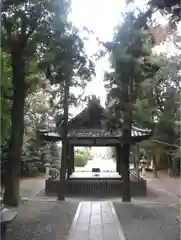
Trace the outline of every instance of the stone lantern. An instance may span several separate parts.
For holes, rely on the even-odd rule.
[[[146,172],[146,161],[143,157],[140,161],[142,171],[140,172],[142,172],[142,176],[145,176]]]
[[[49,178],[47,177],[49,177],[50,167],[50,163],[47,163],[44,165],[46,169],[45,177]]]

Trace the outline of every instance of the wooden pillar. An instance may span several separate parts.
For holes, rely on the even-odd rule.
[[[74,171],[74,147],[72,144],[70,147],[70,169],[71,175]]]
[[[72,174],[75,170],[75,165],[74,158],[75,160],[74,156],[75,158],[74,146],[72,146]]]
[[[68,171],[68,175],[70,176],[74,171],[74,146],[72,145],[70,145],[69,150],[69,156]]]
[[[136,173],[138,180],[140,176],[138,175],[140,175],[139,170],[139,160],[140,162],[139,157],[139,144],[135,144],[135,164],[136,162],[135,167]]]
[[[67,151],[67,178],[69,178],[71,174],[71,146],[69,143]]]
[[[116,145],[115,149],[116,147],[116,172],[119,172],[118,161],[119,163],[118,152],[118,147]]]
[[[118,145],[116,147],[116,170],[121,176],[121,147],[122,146]]]
[[[69,147],[69,151],[68,166],[68,177],[75,171],[74,168],[74,147],[75,146],[71,145]]]
[[[129,167],[129,158],[130,144],[124,143],[122,148],[121,157],[121,164],[122,172],[123,185],[122,198],[123,202],[130,202],[131,200],[131,188],[130,184]]]

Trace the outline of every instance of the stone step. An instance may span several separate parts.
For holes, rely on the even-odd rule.
[[[111,239],[118,240],[126,240],[126,239],[123,232],[122,227],[120,224],[112,203],[110,202],[81,202],[78,208],[73,221],[68,237],[68,240],[107,240]]]

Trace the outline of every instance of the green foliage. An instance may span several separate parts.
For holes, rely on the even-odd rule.
[[[112,72],[106,73],[105,78],[107,85],[108,94],[107,101],[108,110],[110,114],[110,128],[115,129],[119,128],[122,124],[121,120],[130,114],[129,119],[123,122],[125,126],[130,120],[131,122],[136,119],[136,115],[141,115],[143,108],[146,112],[145,106],[148,106],[148,102],[147,99],[140,99],[143,91],[142,84],[145,80],[150,79],[155,75],[159,68],[158,63],[154,61],[150,58],[151,52],[152,41],[152,37],[148,31],[146,21],[142,26],[138,23],[143,16],[141,15],[136,17],[134,13],[128,13],[125,17],[123,24],[118,27],[112,44],[110,61],[112,69]],[[145,117],[145,121],[149,122],[151,111],[147,108],[147,116]]]
[[[1,121],[0,119],[1,125],[1,137],[0,141],[2,146],[6,145],[9,138],[11,123],[10,116],[10,112],[12,104],[12,99],[11,101],[12,93],[12,88],[11,79],[12,71],[10,67],[10,60],[9,55],[5,54],[6,53],[1,52],[1,57],[0,55],[1,61],[1,77],[0,88],[1,94],[0,98],[1,103],[0,105],[1,117],[0,115]]]
[[[34,134],[38,128],[55,127],[52,121],[56,114],[62,110],[64,91],[63,81],[69,81],[69,87],[78,86],[85,87],[87,81],[89,81],[93,72],[93,64],[88,58],[84,50],[84,44],[77,31],[67,19],[68,13],[70,9],[70,2],[67,0],[62,0],[57,2],[43,1],[37,2],[33,0],[29,1],[19,1],[17,5],[11,4],[4,4],[1,9],[2,25],[2,48],[5,53],[0,57],[2,58],[3,80],[1,83],[1,90],[7,94],[7,88],[12,87],[12,82],[19,85],[19,89],[25,82],[27,95],[25,107],[25,132],[22,157],[22,169],[31,169],[36,165],[42,165],[42,161],[50,160],[51,153],[55,166],[59,166],[59,157],[56,153],[55,148],[49,146],[44,149],[37,146]],[[11,126],[10,116],[11,100],[7,102],[3,94],[3,115],[2,119],[3,131],[2,137],[3,143],[10,135],[9,131]],[[23,69],[19,69],[26,74],[22,79],[17,79],[12,75],[11,62],[13,67],[18,63],[12,59],[23,55]],[[55,89],[59,83],[58,89],[52,91],[50,87],[50,91],[43,89],[47,83],[48,79]],[[70,104],[77,102],[76,96],[70,94],[69,97]],[[48,100],[50,103],[48,109],[42,109]],[[38,101],[38,96],[41,91],[44,96]],[[43,153],[44,157],[41,156],[41,151],[46,152],[47,149],[48,153]],[[57,105],[57,97],[61,99]],[[11,91],[10,97],[13,96]],[[18,70],[18,66],[15,67]]]
[[[181,19],[181,13],[180,15],[181,10],[180,1],[178,0],[163,0],[165,1],[159,0],[153,0],[149,1],[149,2],[151,6],[152,7],[158,9],[163,13],[165,14],[166,13],[171,19],[171,21],[175,22],[179,22]]]
[[[55,89],[52,93],[51,103],[56,102],[53,107],[55,111],[54,117],[57,123],[57,127],[63,123],[63,117],[65,105],[65,96],[67,96],[67,109],[73,105],[75,106],[82,101],[82,94],[76,94],[77,90],[83,92],[88,82],[92,79],[92,75],[94,74],[94,65],[91,59],[87,55],[85,51],[84,44],[83,40],[80,38],[78,30],[74,27],[69,29],[69,34],[62,34],[59,39],[55,39],[55,43],[57,40],[59,44],[52,43],[49,50],[50,51],[47,57],[40,65],[42,69],[49,69],[48,78]]]
[[[165,17],[165,15],[170,19],[172,23],[176,23],[180,21],[181,19],[181,13],[180,15],[181,10],[180,1],[178,0],[149,0],[148,3],[151,10],[155,11],[159,10]],[[126,0],[126,3],[129,4],[135,2],[135,0]]]
[[[90,158],[91,158],[90,151],[86,148],[84,149],[80,149],[76,150],[75,157],[75,166],[80,167],[84,167],[87,163]]]
[[[154,130],[152,138],[149,140],[141,143],[140,146],[150,158],[155,157],[157,152],[170,157],[174,162],[174,159],[178,159],[179,145],[180,140],[179,136],[180,108],[181,81],[180,68],[181,64],[180,60],[180,56],[175,56],[167,59],[165,56],[155,56],[151,54],[152,42],[152,38],[146,28],[133,27],[137,21],[133,16],[128,16],[122,27],[118,28],[118,33],[115,37],[115,42],[112,43],[111,60],[113,70],[106,75],[108,93],[107,104],[111,121],[109,127],[116,130],[122,124],[121,119],[123,119],[125,111],[132,110],[132,122],[140,127],[147,127]],[[124,92],[128,85],[131,92],[129,100],[124,98]]]
[[[87,163],[88,159],[86,158],[87,157],[82,154],[77,153],[76,155],[75,153],[75,166],[78,167],[84,167]]]
[[[35,167],[37,170],[37,172],[45,172],[45,165],[46,163],[50,163],[53,168],[59,169],[60,167],[60,163],[61,157],[59,148],[56,144],[52,143],[46,143],[40,144],[37,140],[35,135],[29,133],[24,136],[24,140],[22,158],[22,165],[21,163],[22,169],[22,175],[31,175],[34,171]]]
[[[55,177],[59,175],[59,170],[56,168],[50,168],[50,173],[49,171],[50,176]]]
[[[86,159],[87,157],[87,160],[90,155],[90,151],[86,148],[82,149],[79,149],[75,152],[77,153],[85,156]]]
[[[144,149],[150,157],[155,156],[158,151],[162,157],[164,156],[166,166],[169,158],[170,162],[170,166],[175,173],[179,171],[177,162],[180,161],[180,153],[179,155],[180,147],[180,132],[179,128],[180,124],[180,98],[181,90],[180,79],[181,81],[180,68],[181,64],[179,56],[175,56],[170,58],[162,58],[162,64],[159,70],[153,80],[147,83],[147,92],[145,87],[145,92],[149,101],[149,105],[147,106],[151,109],[154,109],[150,122],[153,127],[154,131],[152,138],[148,141],[143,142],[139,145]],[[150,92],[151,94],[147,93]]]

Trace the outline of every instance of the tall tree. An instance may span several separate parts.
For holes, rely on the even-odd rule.
[[[148,5],[152,8],[157,11],[158,10],[164,15],[168,15],[170,19],[172,22],[173,23],[179,22],[181,19],[181,7],[180,0],[149,0],[148,3]],[[126,3],[129,4],[135,2],[135,0],[127,0]]]
[[[176,170],[175,163],[178,163],[178,155],[174,153],[179,151],[180,138],[179,133],[178,127],[180,123],[180,95],[181,87],[180,82],[181,78],[180,73],[180,57],[176,56],[168,58],[161,56],[161,65],[159,70],[155,76],[151,81],[145,81],[144,91],[146,95],[144,99],[147,99],[147,106],[148,110],[153,108],[152,114],[152,118],[150,118],[150,123],[154,128],[154,133],[151,139],[142,144],[142,145],[149,155],[154,159],[157,152],[164,158],[166,163],[165,166],[167,166],[167,161],[169,164],[169,168],[171,168],[173,172],[178,171],[178,166]],[[144,116],[144,112],[140,110],[140,115]]]
[[[62,157],[60,175],[60,181],[61,187],[59,188],[58,197],[59,200],[64,200],[65,194],[65,183],[67,164],[69,160],[69,153],[68,130],[69,108],[70,104],[74,103],[77,99],[75,95],[71,93],[71,87],[83,89],[90,80],[94,72],[94,65],[87,55],[84,48],[84,43],[80,37],[79,38],[79,33],[76,28],[72,27],[66,36],[62,36],[61,41],[58,45],[54,45],[56,51],[54,51],[55,54],[49,58],[44,63],[42,67],[48,66],[50,71],[49,72],[49,77],[52,83],[58,87],[56,91],[60,99],[58,103],[59,106],[62,106],[63,112],[59,121],[61,125],[62,145]]]
[[[21,156],[24,128],[24,109],[26,94],[31,84],[27,80],[27,64],[33,57],[38,56],[36,60],[37,62],[41,60],[45,53],[48,45],[56,33],[54,31],[54,25],[55,23],[60,25],[60,31],[64,31],[63,25],[64,25],[65,16],[67,15],[68,3],[66,0],[57,1],[36,1],[32,0],[30,1],[18,1],[14,4],[6,4],[2,5],[1,13],[2,27],[2,46],[3,50],[9,53],[11,57],[12,76],[13,98],[11,117],[12,122],[7,166],[7,174],[5,184],[4,202],[8,205],[17,206],[19,201],[19,180],[21,161]]]
[[[122,148],[122,172],[124,184],[123,187],[123,201],[130,201],[131,196],[130,195],[129,166],[129,157],[131,142],[131,128],[133,121],[133,111],[135,102],[139,95],[141,83],[146,79],[153,77],[158,69],[158,66],[150,58],[152,42],[152,37],[149,33],[145,14],[141,14],[137,17],[134,12],[126,14],[124,21],[124,23],[117,28],[113,42],[107,46],[111,49],[111,56],[110,60],[112,71],[106,74],[107,87],[108,91],[108,98],[109,102],[108,106],[113,116],[112,120],[116,129],[122,128],[122,136],[124,140]]]
[[[179,0],[150,0],[149,2],[151,6],[160,10],[164,13],[169,14],[167,15],[171,15],[171,21],[178,22],[181,20],[181,5]]]

